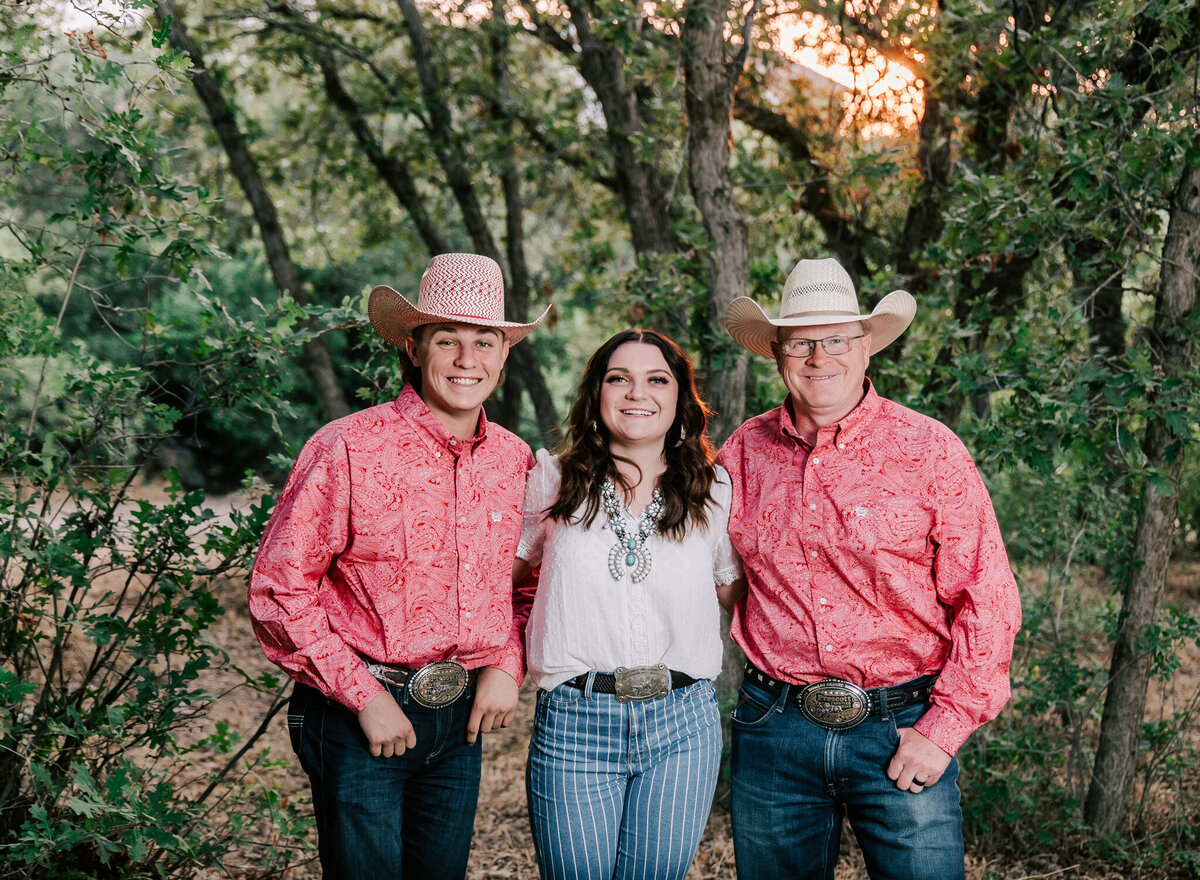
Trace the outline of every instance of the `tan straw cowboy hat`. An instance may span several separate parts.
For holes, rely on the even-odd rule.
[[[539,325],[549,312],[551,305],[533,322],[524,324],[505,321],[503,276],[498,263],[485,256],[461,253],[448,253],[434,256],[421,278],[417,303],[413,305],[394,289],[385,285],[376,286],[369,296],[368,315],[375,332],[387,342],[402,346],[415,328],[426,324],[448,322],[498,328],[510,343],[518,342]]]
[[[737,342],[750,351],[774,359],[773,347],[779,327],[800,327],[861,321],[871,336],[871,355],[881,350],[901,335],[913,320],[916,310],[915,299],[905,290],[894,290],[882,299],[870,314],[861,314],[853,284],[848,274],[836,260],[829,258],[816,260],[801,260],[790,273],[785,284],[778,319],[770,319],[759,304],[749,297],[739,297],[729,304],[726,314],[726,327]]]

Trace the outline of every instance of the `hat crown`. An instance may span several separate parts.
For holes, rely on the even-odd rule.
[[[780,320],[810,315],[849,316],[859,317],[859,308],[853,282],[843,267],[833,258],[813,260],[801,260],[793,269],[786,280],[779,315]]]
[[[895,290],[883,297],[868,315],[860,311],[854,285],[848,273],[834,259],[800,260],[789,274],[782,291],[778,318],[770,318],[763,307],[749,296],[735,298],[726,309],[726,327],[737,342],[754,353],[771,359],[776,356],[775,345],[780,327],[810,327],[859,321],[871,337],[871,353],[875,354],[899,337],[910,324],[916,312],[916,302],[906,290]]]
[[[433,258],[422,275],[416,307],[419,311],[452,319],[456,318],[500,322],[504,322],[504,291],[502,270],[495,261],[485,256],[473,254],[453,253],[437,255]]]
[[[434,256],[422,276],[415,306],[390,286],[379,285],[372,289],[368,302],[368,314],[373,328],[385,340],[397,345],[404,345],[417,326],[437,323],[460,323],[499,329],[509,343],[516,343],[541,324],[551,309],[549,305],[534,322],[506,322],[503,272],[497,262],[481,254],[449,253]]]

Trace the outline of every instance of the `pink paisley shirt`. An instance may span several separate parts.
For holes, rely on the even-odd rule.
[[[789,404],[747,421],[726,441],[719,458],[734,482],[730,537],[745,566],[749,590],[733,612],[732,637],[756,667],[776,678],[800,685],[829,677],[847,680],[866,688],[895,685],[926,673],[940,673],[928,710],[915,728],[952,756],[973,731],[996,716],[1010,695],[1008,672],[1021,603],[987,491],[963,443],[943,424],[878,396],[868,379],[864,400],[839,423],[821,428],[812,448],[796,434]]]
[[[357,412],[327,425],[311,438],[300,453],[264,533],[250,579],[249,604],[255,632],[268,658],[289,674],[357,712],[384,689],[366,669],[360,655],[413,668],[453,657],[469,668],[497,666],[521,681],[524,662],[520,633],[513,621],[511,569],[522,526],[526,475],[533,462],[529,447],[515,435],[481,417],[476,438],[457,441],[408,385],[396,401]]]

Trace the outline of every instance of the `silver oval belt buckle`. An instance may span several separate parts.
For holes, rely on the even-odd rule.
[[[864,689],[852,683],[834,679],[829,679],[808,684],[798,694],[798,705],[805,718],[829,730],[842,730],[854,727],[867,717],[869,709],[869,697]]]
[[[466,689],[468,678],[467,668],[457,661],[438,661],[428,664],[412,673],[407,683],[408,692],[418,704],[427,708],[439,708],[447,705],[458,699]]]
[[[626,668],[621,666],[614,670],[614,689],[616,700],[621,702],[644,701],[663,697],[669,692],[671,685],[669,669],[664,663],[655,665]]]

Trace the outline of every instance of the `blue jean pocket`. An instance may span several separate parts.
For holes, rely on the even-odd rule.
[[[297,756],[301,756],[303,744],[303,735],[306,705],[308,701],[308,695],[301,690],[301,686],[297,684],[293,686],[293,692],[289,700],[287,712],[287,726],[291,747]]]
[[[911,728],[916,724],[929,708],[929,702],[924,702],[903,708],[889,714],[888,719],[891,735],[895,743],[899,743],[899,736],[898,729],[903,728]]]
[[[754,686],[743,685],[739,692],[739,698],[731,717],[731,722],[735,725],[745,728],[756,728],[764,725],[769,722],[772,716],[778,714],[775,710],[776,699],[768,699],[768,694]]]

